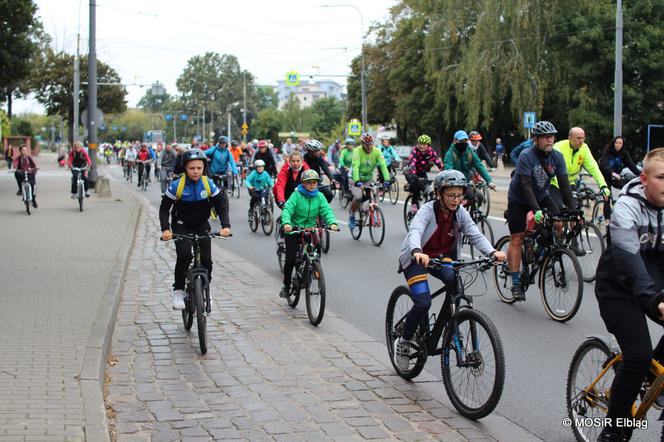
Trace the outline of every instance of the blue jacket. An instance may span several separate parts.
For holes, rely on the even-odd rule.
[[[238,172],[233,156],[228,148],[221,148],[217,145],[205,151],[205,155],[210,159],[211,157],[209,171],[213,174],[225,174],[229,164],[234,175],[239,173]]]
[[[156,160],[157,158],[155,150],[152,147],[148,146],[148,150],[150,154],[150,156],[152,160]]]
[[[396,151],[393,146],[386,147],[381,144],[379,147],[384,157],[387,166],[390,166],[391,162],[394,161],[398,163],[402,162],[400,157]]]
[[[516,166],[518,159],[519,155],[526,149],[532,146],[534,142],[530,139],[524,141],[518,145],[513,149],[512,150],[510,154],[510,158],[513,164]]]
[[[254,188],[258,191],[267,188],[271,188],[274,184],[274,182],[270,175],[264,170],[262,173],[258,173],[255,169],[247,176],[246,183],[247,188]]]

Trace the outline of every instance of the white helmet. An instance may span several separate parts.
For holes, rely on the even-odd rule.
[[[265,167],[265,163],[264,161],[259,159],[254,162],[254,167],[258,167],[262,166]]]

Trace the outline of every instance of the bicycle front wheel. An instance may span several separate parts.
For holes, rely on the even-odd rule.
[[[253,208],[255,209],[252,209],[252,216],[250,220],[249,221],[249,225],[252,232],[256,232],[258,229],[260,214],[259,210],[257,208]]]
[[[321,244],[321,251],[326,254],[329,252],[330,246],[330,232],[327,230],[325,230],[321,232],[320,240]]]
[[[606,244],[599,227],[591,223],[586,223],[577,237],[578,245],[581,249],[585,250],[585,255],[577,258],[581,267],[584,282],[592,282],[595,280],[597,267],[601,256],[605,249]]]
[[[83,210],[83,205],[84,193],[84,189],[82,184],[79,184],[78,186],[78,190],[77,194],[78,198],[79,210],[81,213]]]
[[[385,232],[385,222],[386,222],[381,209],[377,206],[369,210],[369,231],[372,242],[375,246],[380,246],[384,240]]]
[[[195,309],[195,304],[193,296],[192,297],[190,293],[186,293],[184,299],[185,309],[182,310],[182,316],[185,330],[188,331],[190,330],[193,324],[194,313]]]
[[[400,190],[398,180],[397,182],[396,177],[393,182],[391,182],[390,186],[388,189],[388,193],[390,202],[392,205],[396,205],[398,201],[399,193]]]
[[[565,322],[573,318],[580,306],[583,294],[583,280],[580,265],[573,252],[568,249],[557,249],[544,259],[540,273],[540,291],[545,310],[552,319],[559,322]]]
[[[204,294],[203,289],[203,282],[201,277],[194,278],[194,296],[196,311],[197,325],[200,349],[202,354],[206,354],[207,350],[206,327],[206,322],[207,318],[205,314]]]
[[[353,239],[357,240],[361,237],[364,221],[362,214],[362,209],[361,209],[357,212],[359,216],[356,220],[355,227],[354,229],[349,229],[352,237]]]
[[[605,233],[606,229],[606,221],[608,221],[604,216],[604,205],[607,204],[604,200],[597,200],[593,206],[591,217],[591,222],[600,228],[601,233]]]
[[[476,224],[481,233],[487,238],[492,245],[494,244],[494,235],[493,230],[491,225],[485,217],[482,217]],[[471,258],[475,259],[475,251],[473,246],[469,242],[469,246]]]
[[[347,193],[345,189],[341,188],[340,188],[338,192],[339,196],[339,201],[340,205],[344,210],[349,205],[350,201],[351,200],[347,197]]]
[[[262,209],[261,222],[261,227],[265,235],[270,236],[274,230],[273,213],[271,208],[267,207]]]
[[[517,301],[513,296],[511,291],[512,285],[512,280],[511,273],[508,267],[507,263],[502,263],[493,267],[493,274],[494,284],[499,298],[503,303],[512,304]],[[509,246],[510,238],[508,234],[499,239],[495,246],[495,249],[506,254]]]
[[[463,309],[453,317],[454,324],[448,324],[443,339],[443,352],[441,356],[441,367],[443,383],[451,401],[460,414],[469,419],[480,419],[491,413],[497,405],[502,395],[505,373],[504,351],[498,332],[491,320],[484,313],[470,309]]]
[[[234,175],[233,180],[233,193],[235,198],[238,199],[240,198],[241,194],[241,188],[238,177]]]
[[[386,313],[385,331],[386,333],[386,342],[390,359],[395,370],[400,377],[407,380],[413,379],[419,375],[423,369],[427,358],[426,351],[421,350],[416,354],[411,356],[409,367],[406,371],[402,369],[394,362],[394,348],[395,342],[403,333],[403,329],[407,315],[414,305],[408,288],[404,286],[398,286],[393,291],[389,298]],[[420,343],[424,346],[424,330],[421,324],[416,335]]]
[[[571,427],[577,441],[582,442],[595,442],[603,428],[602,426],[589,425],[579,426],[578,422],[589,419],[593,422],[602,422],[597,418],[605,418],[607,413],[612,384],[618,367],[618,363],[605,373],[601,378],[597,379],[606,366],[615,356],[601,340],[596,338],[590,338],[581,344],[574,355],[568,372],[566,390],[566,407],[571,423]]]
[[[305,293],[306,305],[309,320],[312,325],[316,326],[322,321],[324,313],[325,307],[326,291],[325,280],[321,264],[318,262],[314,262],[311,266]]]
[[[482,196],[483,200],[480,209],[485,216],[489,216],[490,204],[490,196],[489,189],[487,186],[483,186],[485,187],[482,187]]]

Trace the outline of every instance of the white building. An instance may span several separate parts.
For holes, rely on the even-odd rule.
[[[299,101],[302,108],[310,107],[313,103],[319,99],[332,97],[341,100],[345,98],[344,88],[336,82],[329,80],[324,80],[313,82],[306,80],[301,80],[299,86],[287,86],[285,80],[281,80],[277,82],[279,104],[279,108],[283,108],[290,98],[291,94]]]

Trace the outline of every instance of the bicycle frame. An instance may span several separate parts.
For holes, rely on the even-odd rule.
[[[22,198],[24,202],[31,202],[33,199],[32,191],[32,187],[29,181],[29,173],[34,173],[34,169],[29,169],[33,171],[32,172],[25,170],[23,174],[24,175],[21,188],[22,192]]]

